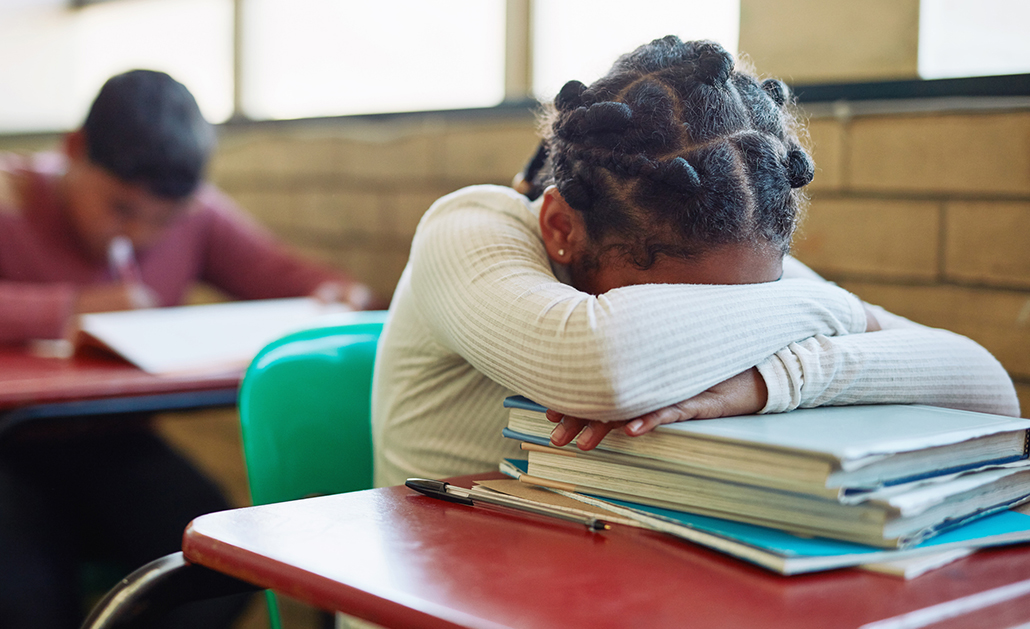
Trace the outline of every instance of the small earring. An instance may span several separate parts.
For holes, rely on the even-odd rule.
[[[564,257],[565,255],[565,251],[563,248],[558,250],[558,256],[560,257]]]

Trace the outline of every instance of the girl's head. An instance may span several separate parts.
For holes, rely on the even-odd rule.
[[[716,43],[708,41],[685,42],[668,35],[619,58],[608,74],[588,87],[577,81],[567,82],[545,114],[548,160],[537,183],[554,186],[544,204],[561,203],[574,210],[572,219],[582,221],[581,246],[553,246],[552,259],[561,250],[570,259],[558,259],[583,275],[616,263],[647,275],[657,265],[694,268],[718,261],[719,256],[742,260],[755,255],[773,262],[777,270],[796,226],[801,198],[798,189],[812,181],[813,163],[798,141],[787,85],[773,78],[762,81],[734,67],[734,58]],[[746,282],[773,278],[768,271],[739,275]],[[549,228],[542,219],[546,242]]]

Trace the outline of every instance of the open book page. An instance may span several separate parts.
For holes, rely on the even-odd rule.
[[[80,329],[86,343],[100,344],[120,355],[146,372],[155,374],[218,373],[243,370],[265,345],[289,332],[308,326],[321,315],[348,310],[344,305],[323,303],[313,298],[263,300],[90,314],[80,316]]]

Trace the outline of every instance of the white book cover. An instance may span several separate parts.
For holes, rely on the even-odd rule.
[[[672,434],[680,433],[713,439],[756,444],[765,447],[828,454],[839,461],[842,469],[849,470],[868,464],[879,456],[957,443],[1002,432],[1030,429],[1030,421],[1011,417],[916,405],[868,405],[802,409],[790,413],[731,417],[714,420],[698,420],[661,426],[655,431]]]
[[[80,316],[80,331],[148,373],[163,375],[225,372],[244,369],[266,344],[290,332],[310,326],[319,316],[348,310],[345,306],[324,303],[312,298],[243,301],[226,303],[89,314]]]

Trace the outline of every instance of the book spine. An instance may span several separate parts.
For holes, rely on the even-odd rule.
[[[1024,431],[1024,442],[1023,459],[1030,458],[1030,430]]]

